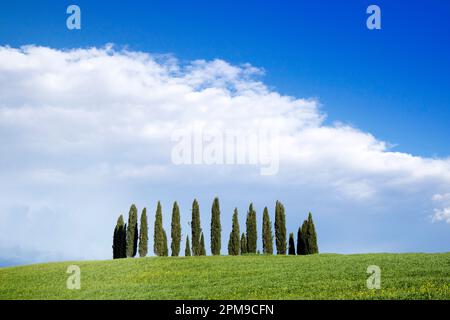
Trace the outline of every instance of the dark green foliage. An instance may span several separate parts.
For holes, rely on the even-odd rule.
[[[122,258],[127,258],[126,249],[127,251],[127,224],[125,223],[123,228],[121,244],[122,244],[122,248],[120,252],[122,253]]]
[[[190,245],[189,241],[189,237],[187,235],[186,239],[185,250],[185,255],[186,257],[190,257],[191,255]]]
[[[158,200],[157,208],[155,216],[154,231],[154,253],[158,256],[164,256],[164,232],[163,225],[162,210],[160,202]]]
[[[306,244],[306,250],[308,254],[317,254],[318,252],[317,237],[315,228],[311,213],[309,213],[306,228],[305,240]]]
[[[256,213],[254,209],[253,208],[253,204],[250,204],[249,209],[247,214],[246,225],[246,235],[247,253],[256,253],[257,247],[257,230],[256,217]]]
[[[200,216],[200,212],[199,205],[196,199],[193,201],[192,210],[192,219],[191,223],[192,235],[192,253],[195,257],[199,255],[200,247],[200,240],[202,229],[201,230]]]
[[[283,204],[277,200],[276,204],[275,213],[275,232],[276,244],[277,254],[282,255],[286,254],[286,229],[285,214],[285,210]]]
[[[206,252],[205,243],[203,232],[201,234],[200,245],[199,252],[199,256],[206,256]]]
[[[246,254],[247,252],[247,244],[246,237],[244,233],[242,233],[240,245],[241,250],[241,254]]]
[[[304,221],[301,228],[302,238],[303,236],[302,243],[302,249],[305,255],[308,254],[309,254],[307,242],[307,234],[308,224],[307,220],[304,220]]]
[[[220,255],[221,247],[221,229],[220,214],[220,210],[219,199],[216,197],[213,202],[212,208],[211,211],[212,214],[211,219],[211,251],[212,255]]]
[[[172,241],[171,244],[171,248],[172,256],[179,256],[180,251],[181,235],[180,213],[179,208],[177,202],[174,202],[173,207],[172,213],[171,232],[171,237]]]
[[[273,254],[273,236],[271,223],[267,207],[265,207],[263,213],[263,222],[262,233],[263,249],[263,253],[268,254]]]
[[[137,252],[138,232],[138,228],[137,223],[138,215],[136,206],[133,204],[130,209],[129,214],[127,229],[126,238],[126,253],[127,257],[133,257],[135,256]]]
[[[113,243],[113,259],[126,258],[126,226],[124,223],[123,215],[120,215],[117,222],[116,226],[114,230]]]
[[[113,243],[112,247],[113,251],[113,259],[117,259],[118,258],[119,244],[119,238],[118,234],[119,224],[119,220],[121,216],[120,216],[118,220],[114,229],[113,236]]]
[[[147,256],[148,250],[148,225],[146,212],[146,208],[144,208],[141,215],[140,225],[139,242],[139,257],[143,257]]]
[[[296,253],[295,254],[295,249],[294,234],[292,233],[290,233],[289,237],[289,241],[288,254],[291,255],[295,255]]]
[[[231,255],[239,255],[240,247],[240,231],[238,217],[238,211],[236,207],[234,210],[232,226],[232,230],[230,234],[230,236],[228,244],[228,254]]]
[[[163,256],[167,257],[169,253],[168,250],[168,241],[166,232],[163,228],[163,235],[162,252],[162,256]]]
[[[302,227],[300,227],[298,228],[297,237],[297,255],[304,255],[306,254],[305,247],[305,242],[304,235],[302,231]]]
[[[113,251],[113,259],[118,259],[118,244],[119,246],[118,227],[116,222],[116,225],[114,229],[113,236],[113,243],[112,247]]]
[[[301,240],[301,246],[297,245],[298,247],[297,251],[301,253],[298,254],[314,254],[318,253],[317,236],[311,212],[310,214],[309,212],[308,219],[303,222],[301,229],[299,227],[299,234],[298,236]]]

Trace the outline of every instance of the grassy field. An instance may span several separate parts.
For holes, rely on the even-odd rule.
[[[309,256],[236,256],[173,258],[141,258],[116,260],[52,263],[0,269],[0,299],[450,299],[450,252],[440,254],[370,254],[348,255],[324,254]],[[378,265],[381,269],[381,290],[367,290],[366,285],[366,270],[369,265]],[[66,289],[67,267],[73,263],[81,268],[81,290]]]

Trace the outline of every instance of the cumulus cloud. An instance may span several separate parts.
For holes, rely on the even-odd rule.
[[[244,189],[250,184],[264,185],[274,189],[283,184],[296,193],[308,189],[321,190],[321,201],[337,201],[379,203],[393,195],[404,200],[419,195],[428,202],[432,194],[438,194],[450,189],[450,160],[419,157],[390,149],[389,144],[368,133],[344,124],[324,125],[325,115],[317,100],[287,96],[270,89],[260,80],[265,71],[248,64],[234,65],[222,60],[198,60],[183,65],[170,55],[159,55],[115,49],[111,47],[65,50],[34,46],[20,48],[0,47],[0,140],[1,144],[0,175],[3,181],[10,181],[9,186],[2,189],[4,219],[11,219],[11,210],[18,205],[27,205],[27,212],[39,212],[44,221],[57,210],[59,216],[67,214],[65,204],[70,203],[75,194],[82,198],[89,194],[91,205],[80,213],[69,212],[73,224],[78,220],[73,216],[79,214],[79,219],[99,219],[104,216],[93,209],[104,210],[104,200],[112,185],[120,184],[136,186],[150,179],[153,186],[166,186],[177,182],[191,186],[201,184],[211,186],[234,182]],[[175,166],[171,160],[173,131],[194,126],[217,130],[257,130],[262,128],[277,132],[279,139],[279,171],[275,176],[263,177],[255,166]],[[25,249],[34,249],[34,241],[11,236],[2,224],[1,241],[14,245],[23,245]],[[110,252],[105,240],[91,250],[96,254]],[[435,212],[434,219],[449,221],[448,208]],[[56,241],[61,237],[78,237],[77,233],[68,231],[63,234],[52,235]],[[70,251],[74,257],[84,252],[72,245]],[[21,223],[28,225],[35,222],[21,215]],[[39,249],[48,247],[44,242]]]

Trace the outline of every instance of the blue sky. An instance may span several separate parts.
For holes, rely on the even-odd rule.
[[[297,96],[318,97],[326,109],[330,121],[348,122],[398,146],[398,150],[426,156],[445,156],[449,154],[449,145],[442,140],[449,135],[450,73],[450,45],[448,38],[450,31],[450,4],[446,1],[376,1],[382,10],[382,31],[369,31],[365,26],[365,10],[372,1],[244,1],[189,1],[133,1],[127,4],[116,1],[18,1],[2,4],[0,16],[0,43],[15,46],[37,44],[60,48],[98,46],[109,42],[148,52],[173,53],[180,59],[190,60],[220,58],[233,63],[249,62],[266,70],[265,82],[284,94]],[[65,27],[65,9],[72,3],[78,4],[82,10],[82,31],[70,32]]]
[[[16,182],[2,190],[1,206],[4,225],[18,215],[26,225],[56,217],[61,225],[69,222],[82,228],[83,232],[64,233],[41,241],[38,249],[28,241],[10,239],[3,243],[0,264],[9,264],[70,258],[107,258],[109,254],[109,237],[118,213],[126,213],[131,202],[154,209],[157,200],[162,200],[168,217],[172,200],[179,200],[186,226],[193,197],[200,199],[204,229],[208,229],[208,214],[214,196],[221,196],[224,220],[224,253],[233,206],[239,206],[242,229],[248,201],[253,201],[260,214],[265,205],[273,207],[276,199],[284,201],[288,210],[291,233],[311,209],[316,216],[321,248],[333,252],[404,251],[448,251],[450,211],[449,129],[450,111],[450,3],[446,1],[259,1],[127,1],[19,1],[0,4],[0,46],[16,48],[26,45],[42,46],[54,51],[31,50],[27,55],[43,64],[48,63],[45,57],[67,49],[102,47],[113,42],[118,54],[122,48],[153,54],[171,54],[180,66],[188,66],[195,60],[213,61],[219,59],[222,63],[192,67],[206,77],[208,66],[218,71],[218,78],[228,76],[228,71],[246,74],[245,63],[265,71],[253,77],[268,89],[281,95],[304,99],[289,106],[312,107],[314,116],[326,114],[327,118],[314,124],[320,133],[311,133],[314,143],[305,142],[302,135],[293,129],[286,137],[299,136],[298,145],[332,150],[335,145],[322,145],[338,121],[358,132],[336,129],[342,153],[348,152],[348,159],[330,164],[341,152],[319,155],[317,162],[297,158],[299,164],[281,167],[279,178],[242,181],[196,169],[181,173],[182,183],[170,179],[174,172],[153,180],[137,169],[144,162],[161,165],[163,157],[136,151],[154,146],[151,142],[125,150],[147,157],[113,179],[94,176],[92,172],[114,170],[125,167],[126,159],[117,159],[118,146],[102,139],[95,146],[105,154],[92,154],[90,149],[71,149],[54,138],[68,128],[55,128],[42,144],[58,146],[44,154],[22,138],[30,134],[30,127],[21,114],[14,118],[6,118],[12,113],[4,113],[0,123],[3,145],[0,175],[9,179],[30,174],[34,181],[24,185]],[[5,76],[0,107],[6,109],[34,105],[37,109],[64,98],[57,89],[44,98],[33,92],[39,86],[27,86],[15,96],[11,93],[23,84],[18,64],[10,71],[7,59],[0,57]],[[108,217],[111,228],[102,231],[98,246],[86,255],[73,243],[94,234],[86,221],[96,214],[103,218]],[[66,7],[71,4],[80,5],[82,15],[82,31],[69,31],[66,27]],[[379,4],[382,14],[382,30],[366,29],[366,7],[371,4]],[[363,168],[355,159],[372,160],[371,156],[358,151],[375,148],[374,163]],[[49,249],[50,243],[61,240],[66,234],[67,250]],[[39,70],[69,79],[50,64]],[[81,107],[93,100],[75,97],[73,104]],[[231,79],[234,84],[255,84],[239,76]],[[117,101],[112,97],[97,97],[100,105]],[[6,49],[4,58],[19,59],[17,54]],[[192,73],[183,70],[183,76],[190,86]],[[74,132],[67,132],[68,140],[79,141]],[[391,147],[380,151],[377,142],[384,142]],[[361,142],[362,148],[355,150],[346,147]],[[300,172],[300,181],[292,182],[289,178]],[[207,178],[198,186],[194,181],[197,176]],[[130,62],[135,58],[123,54],[122,58]],[[431,221],[439,212],[444,219]],[[45,121],[56,115],[38,116]],[[228,176],[234,177],[242,173],[239,169]],[[304,101],[314,98],[314,107]],[[47,132],[31,131],[44,137]],[[170,62],[161,62],[159,66],[167,67]],[[116,118],[104,122],[116,124]],[[290,164],[290,156],[281,159]],[[406,159],[410,153],[418,158]],[[90,204],[79,204],[83,198]],[[89,131],[85,126],[73,127]],[[132,178],[124,179],[131,172]]]

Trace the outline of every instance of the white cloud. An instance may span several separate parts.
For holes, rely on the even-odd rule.
[[[433,221],[444,221],[450,224],[450,193],[445,193],[447,194],[437,194],[433,195],[432,199],[436,204],[440,206],[440,208],[435,208],[434,210],[434,214],[432,218]]]
[[[136,186],[151,178],[151,184],[161,186],[179,183],[215,186],[228,182],[236,182],[244,190],[250,184],[290,187],[292,192],[302,192],[309,189],[321,190],[321,201],[346,201],[350,207],[353,202],[381,203],[393,194],[400,199],[421,197],[427,202],[434,195],[450,189],[450,160],[426,158],[393,151],[388,144],[365,132],[344,124],[324,125],[325,114],[320,110],[318,101],[285,96],[268,88],[257,78],[265,72],[248,64],[237,66],[222,60],[205,61],[200,60],[184,65],[171,56],[155,56],[145,53],[116,50],[109,46],[102,48],[60,50],[44,47],[28,46],[20,48],[0,47],[0,139],[1,145],[0,178],[11,183],[1,189],[4,211],[18,204],[39,208],[41,204],[50,207],[52,212],[64,203],[69,203],[73,193],[89,192],[93,207],[102,209],[102,204],[93,196],[107,197],[107,186],[123,184]],[[177,129],[186,128],[198,123],[216,130],[263,128],[276,130],[280,135],[280,170],[278,176],[260,177],[259,170],[249,166],[206,166],[175,167],[170,160],[172,144],[170,135]],[[33,241],[13,237],[2,225],[0,241],[33,249]],[[84,207],[79,219],[90,219],[95,213]],[[436,211],[435,220],[448,220],[448,211]],[[66,236],[77,237],[77,232],[67,231]],[[93,252],[110,249],[93,248]]]
[[[434,209],[433,221],[445,221],[450,224],[450,207],[446,208],[440,209]]]
[[[450,193],[445,193],[447,194],[437,194],[433,195],[432,200],[436,202],[449,202],[450,204]]]

